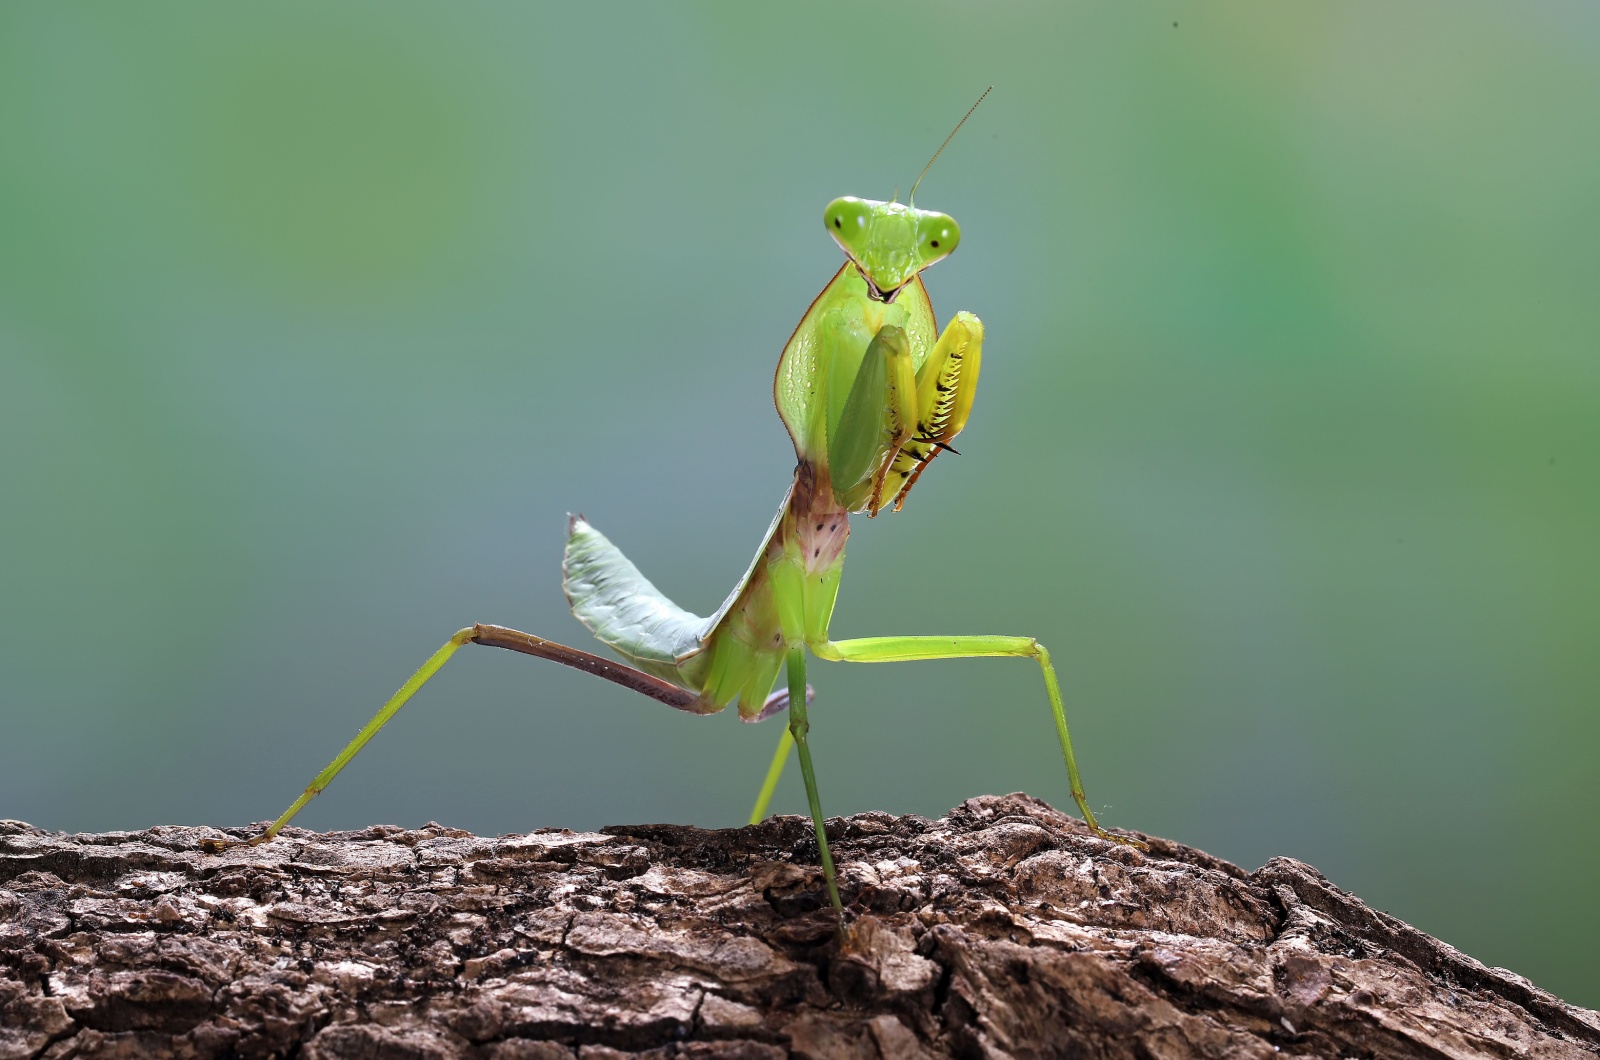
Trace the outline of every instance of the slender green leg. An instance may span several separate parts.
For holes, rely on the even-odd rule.
[[[789,729],[785,728],[781,733],[779,742],[751,813],[748,824],[756,824],[765,818],[774,791],[785,767],[788,755],[794,746],[794,741]]]
[[[706,713],[710,708],[700,695],[633,668],[515,630],[493,625],[480,624],[458,631],[415,672],[277,820],[259,834],[244,841],[203,840],[202,848],[213,853],[241,845],[255,846],[272,840],[310,800],[320,793],[397,712],[437,672],[462,645],[473,642],[507,649],[562,663],[692,713]]]
[[[975,657],[1023,657],[1036,659],[1041,667],[1068,776],[1071,794],[1089,827],[1100,837],[1144,848],[1143,842],[1106,831],[1098,823],[1088,804],[1073,751],[1058,680],[1046,649],[1034,639],[1026,637],[972,636],[943,637],[912,636],[855,639],[814,645],[813,650],[822,660],[855,662],[894,662]]]
[[[837,886],[835,870],[827,840],[823,816],[807,738],[809,727],[805,690],[805,648],[803,644],[796,644],[790,647],[787,660],[788,683],[790,691],[790,720],[789,731],[797,748],[801,770],[818,843],[825,880],[830,899],[836,910],[842,914],[842,904]]]
[[[266,830],[242,843],[235,843],[212,840],[204,841],[203,847],[214,852],[238,845],[255,846],[272,840],[307,803],[324,789],[412,696],[446,663],[459,647],[473,640],[475,628],[467,628],[457,632],[418,669],[303,792]]]

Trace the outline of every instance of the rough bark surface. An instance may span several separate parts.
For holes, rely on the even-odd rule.
[[[850,917],[842,935],[824,904],[808,820],[788,816],[725,832],[656,825],[485,838],[438,826],[325,834],[291,830],[276,843],[209,856],[197,849],[216,829],[165,827],[142,832],[68,836],[0,821],[0,1057],[269,1056],[392,1058],[604,1058],[1157,1057],[1600,1057],[1600,1014],[1568,1005],[1510,972],[1487,967],[1339,890],[1306,864],[1280,857],[1252,873],[1176,843],[1151,838],[1148,854],[1092,838],[1077,820],[1025,795],[974,798],[938,821],[873,813],[830,821]]]

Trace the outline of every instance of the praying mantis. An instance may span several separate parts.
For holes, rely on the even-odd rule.
[[[562,584],[574,616],[625,664],[502,626],[477,623],[456,633],[415,672],[281,816],[260,833],[244,841],[206,841],[208,850],[269,842],[321,791],[461,647],[469,643],[503,648],[568,665],[696,715],[715,713],[736,702],[741,720],[754,723],[787,711],[789,718],[749,819],[761,821],[792,748],[797,751],[828,897],[837,913],[843,912],[808,741],[807,654],[829,662],[880,663],[983,657],[1033,659],[1041,671],[1074,802],[1097,837],[1143,845],[1101,828],[1087,801],[1072,747],[1060,686],[1047,649],[1034,638],[1022,636],[888,636],[834,641],[829,634],[853,514],[899,511],[930,463],[960,435],[971,413],[981,365],[983,327],[976,315],[961,311],[939,332],[920,273],[956,250],[961,232],[953,217],[914,206],[918,176],[906,204],[845,197],[829,202],[822,219],[847,260],[808,308],[779,357],[773,392],[777,411],[793,443],[798,465],[781,505],[745,574],[713,615],[702,619],[668,600],[610,541],[580,516],[570,516]],[[772,691],[782,670],[786,686]]]

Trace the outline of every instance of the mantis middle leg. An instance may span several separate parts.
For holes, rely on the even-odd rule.
[[[1071,794],[1089,827],[1100,837],[1142,846],[1138,841],[1111,833],[1100,827],[1088,804],[1073,751],[1059,683],[1047,650],[1034,638],[997,636],[906,636],[852,639],[812,645],[812,650],[819,658],[831,661],[874,663],[981,657],[1014,657],[1035,659],[1041,668],[1064,761],[1067,769]],[[787,749],[782,743],[757,808],[765,810],[765,799],[776,784]]]

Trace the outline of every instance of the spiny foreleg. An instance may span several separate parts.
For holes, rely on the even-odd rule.
[[[887,466],[885,505],[891,497],[895,511],[899,511],[923,470],[943,450],[955,451],[950,446],[968,422],[975,396],[981,364],[983,325],[972,313],[960,312],[950,321],[917,375],[916,394],[917,421],[913,436],[900,447]]]

